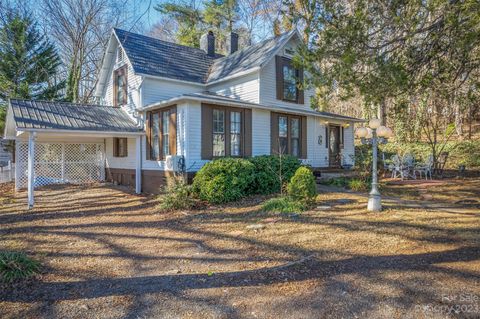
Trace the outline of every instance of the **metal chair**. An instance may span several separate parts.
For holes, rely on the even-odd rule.
[[[409,153],[405,154],[402,161],[403,167],[404,176],[411,177],[415,179],[416,179],[416,177],[414,173],[415,161],[415,159],[413,155]]]
[[[433,156],[434,155],[429,155],[426,162],[423,164],[419,164],[415,165],[414,172],[415,177],[417,172],[418,174],[419,172],[419,177],[422,178],[422,174],[424,174],[426,180],[428,180],[428,177],[429,175],[431,180],[432,178],[432,171],[434,163]]]
[[[397,155],[393,155],[391,159],[392,163],[391,165],[392,175],[391,177],[393,178],[397,178],[399,176],[396,174],[399,174],[403,181],[404,175],[404,174],[402,166],[402,162],[399,156]]]

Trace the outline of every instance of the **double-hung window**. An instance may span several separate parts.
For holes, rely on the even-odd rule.
[[[149,112],[147,116],[149,121],[147,135],[148,148],[147,158],[153,160],[164,160],[169,155],[175,155],[176,151],[176,107],[171,107],[155,111]]]
[[[116,157],[126,157],[128,156],[127,145],[127,138],[113,138],[113,156]]]
[[[213,157],[222,157],[224,156],[241,157],[243,154],[242,150],[243,136],[242,122],[243,114],[242,110],[231,108],[214,108],[212,114],[212,130],[213,134],[212,135]]]
[[[234,111],[230,111],[230,155],[233,156],[241,156],[241,112]]]
[[[213,157],[220,157],[225,156],[225,110],[214,109],[213,112]]]
[[[303,82],[303,69],[294,67],[291,60],[289,58],[282,56],[276,56],[276,96],[278,100],[294,103],[300,104],[304,104],[304,92],[302,88]]]
[[[289,154],[301,158],[302,156],[302,140],[305,136],[305,132],[302,132],[302,117],[294,115],[272,113],[272,121],[276,121],[272,125],[272,154]]]

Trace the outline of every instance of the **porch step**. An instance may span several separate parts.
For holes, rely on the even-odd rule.
[[[334,178],[343,177],[351,177],[356,175],[355,171],[350,169],[332,168],[327,168],[323,169],[314,169],[313,172],[317,182],[318,183],[323,180],[326,180]]]

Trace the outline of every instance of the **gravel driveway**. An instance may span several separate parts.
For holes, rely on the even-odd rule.
[[[0,249],[25,251],[43,263],[43,273],[34,280],[3,286],[0,293],[0,317],[5,318],[378,318],[415,318],[480,317],[480,225],[478,208],[456,210],[454,206],[443,210],[402,206],[394,202],[383,213],[365,213],[365,198],[356,194],[328,193],[319,196],[319,208],[299,215],[281,216],[259,212],[260,197],[225,207],[211,207],[207,210],[167,213],[157,212],[155,197],[137,196],[122,188],[103,185],[86,186],[51,187],[38,191],[36,207],[30,211],[25,210],[25,193],[14,194],[4,190],[0,198]]]

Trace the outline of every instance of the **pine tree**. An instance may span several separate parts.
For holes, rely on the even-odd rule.
[[[166,3],[160,4],[154,7],[154,9],[176,20],[178,27],[176,34],[176,37],[179,44],[195,47],[200,47],[200,37],[202,32],[201,27],[202,21],[202,11],[189,4],[178,3],[174,2],[168,2]]]
[[[0,99],[5,100],[9,98],[42,99],[50,100],[59,98],[64,85],[64,81],[59,81],[56,76],[58,68],[61,62],[53,44],[43,35],[40,32],[37,25],[29,15],[22,15],[13,11],[7,12],[0,23]]]

